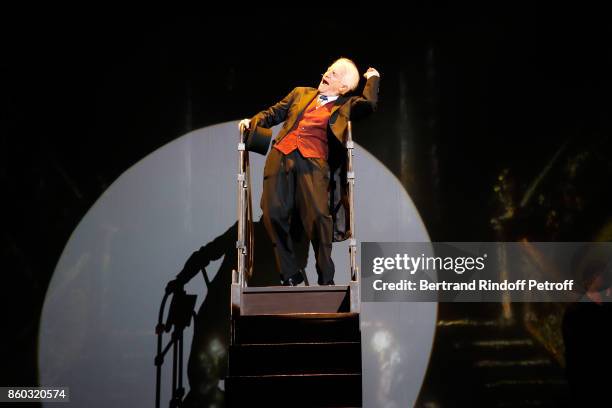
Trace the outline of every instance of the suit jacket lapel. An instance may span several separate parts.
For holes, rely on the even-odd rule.
[[[300,117],[304,114],[303,113],[307,107],[312,101],[314,99],[318,92],[316,89],[307,89],[302,95],[299,101],[298,102],[298,111],[297,109],[298,115],[296,116]]]
[[[330,116],[333,116],[336,111],[342,106],[347,99],[348,98],[344,96],[340,96],[334,101],[334,105],[332,108]]]

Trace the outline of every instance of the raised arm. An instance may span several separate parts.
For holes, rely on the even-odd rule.
[[[288,111],[295,98],[297,87],[279,102],[269,108],[258,113],[250,119],[244,119],[239,123],[239,127],[242,128],[250,129],[252,123],[265,128],[270,128],[286,120]]]

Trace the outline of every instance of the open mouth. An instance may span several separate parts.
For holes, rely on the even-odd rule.
[[[322,83],[325,85],[329,85],[328,81],[327,81],[324,79],[322,79]]]

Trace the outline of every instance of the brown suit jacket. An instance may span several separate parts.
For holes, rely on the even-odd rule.
[[[275,105],[257,114],[251,119],[251,123],[266,128],[270,128],[284,121],[284,125],[274,140],[274,144],[278,142],[288,134],[298,123],[306,108],[318,93],[317,89],[306,87],[296,87],[288,95]],[[365,85],[362,95],[354,96],[341,95],[334,103],[329,122],[328,133],[332,133],[339,142],[343,144],[348,121],[358,119],[372,112],[376,109],[378,97],[379,77],[372,75]]]
[[[380,77],[372,76],[366,82],[362,95],[341,95],[334,102],[328,125],[329,164],[331,173],[329,190],[330,196],[330,210],[334,223],[334,241],[342,241],[350,237],[351,233],[348,212],[348,201],[346,171],[346,133],[349,120],[357,120],[373,112],[377,106]],[[281,101],[251,118],[251,128],[255,125],[265,128],[270,128],[284,121],[283,126],[271,144],[277,143],[296,127],[306,108],[318,93],[317,89],[306,87],[296,87]]]

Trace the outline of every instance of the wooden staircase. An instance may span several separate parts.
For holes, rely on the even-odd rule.
[[[361,347],[359,317],[358,286],[354,281],[350,285],[305,287],[241,287],[237,284],[232,285],[232,316],[228,374],[225,384],[227,406],[239,407],[262,406],[306,407],[361,406]]]
[[[352,163],[354,144],[352,140],[352,128],[349,120],[345,146],[347,150],[347,182],[350,226],[349,249],[350,285],[287,287],[248,287],[246,283],[253,272],[253,246],[252,205],[245,130],[241,128],[238,146],[239,170],[237,175],[238,199],[237,269],[232,272],[231,298],[231,325],[228,374],[225,383],[225,400],[228,406],[241,407],[261,406],[306,407],[361,406],[361,359],[359,271],[356,260],[357,242],[354,235],[354,199],[353,190],[355,179]]]

